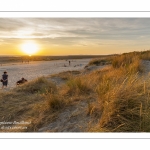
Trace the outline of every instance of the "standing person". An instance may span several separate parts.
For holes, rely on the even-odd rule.
[[[2,87],[3,89],[5,85],[7,88],[8,80],[8,76],[6,70],[2,76],[3,83],[2,81],[3,85]]]
[[[69,62],[69,67],[70,65],[70,60]]]

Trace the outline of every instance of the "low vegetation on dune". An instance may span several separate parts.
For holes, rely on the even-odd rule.
[[[67,72],[62,72],[58,74],[51,75],[48,77],[55,78],[60,78],[64,80],[69,80],[71,78],[80,74],[80,71],[65,71]]]
[[[38,78],[30,82],[23,84],[25,85],[17,86],[19,87],[15,88],[15,91],[19,92],[23,92],[28,94],[32,93],[30,94],[39,93],[44,93],[49,92],[54,93],[52,92],[56,91],[56,85],[55,85],[51,82],[49,80],[49,83],[45,77],[41,77],[39,78]]]
[[[111,64],[111,59],[112,61],[113,56],[109,56],[105,57],[95,58],[90,61],[88,65],[90,66],[93,65],[98,65],[96,66],[101,65],[106,65]]]
[[[90,131],[94,131],[97,132],[101,131],[116,132],[140,132],[149,131],[149,126],[148,128],[147,123],[150,121],[149,116],[150,111],[149,111],[148,107],[150,106],[149,103],[149,94],[150,86],[148,82],[143,82],[145,81],[138,78],[138,74],[131,75],[127,74],[123,74],[123,72],[119,70],[114,71],[114,70],[110,72],[108,72],[103,76],[102,77],[98,84],[96,88],[96,91],[98,95],[98,97],[94,106],[93,104],[93,108],[99,104],[99,112],[101,112],[101,117],[96,119],[99,119],[99,123],[97,125],[90,129]]]
[[[1,107],[0,112],[1,121],[9,122],[18,121],[16,122],[25,121],[32,122],[32,124],[30,124],[28,130],[26,131],[31,131],[31,127],[34,132],[35,128],[36,127],[32,127],[35,123],[34,122],[42,114],[40,111],[40,110],[44,110],[47,108],[43,105],[40,105],[42,102],[44,105],[45,101],[45,96],[48,93],[54,94],[57,90],[56,85],[55,85],[51,82],[50,82],[43,77],[42,77],[28,83],[26,83],[23,85],[19,86],[12,90],[8,92],[1,93],[0,96],[0,103]],[[37,109],[37,106],[43,106],[43,108],[38,107],[38,110],[35,109],[35,106]],[[25,130],[18,130],[14,130],[11,131],[23,131]],[[10,132],[11,130],[1,130]]]
[[[60,78],[65,81],[62,85],[57,85],[43,77],[17,87],[11,91],[2,93],[0,95],[0,107],[1,105],[0,113],[1,121],[12,121],[16,118],[16,121],[26,120],[31,122],[28,126],[28,128],[23,130],[10,130],[17,132],[21,131],[30,132],[37,132],[41,128],[49,125],[54,122],[58,125],[59,123],[59,116],[62,116],[62,113],[67,112],[72,109],[76,108],[76,113],[69,113],[69,120],[76,122],[72,128],[76,128],[76,125],[80,122],[80,127],[82,132],[150,132],[149,122],[150,124],[150,81],[144,79],[144,68],[141,62],[141,57],[146,56],[133,53],[129,53],[111,57],[106,60],[92,60],[88,65],[102,65],[101,63],[109,64],[105,68],[87,73],[71,72],[62,73],[50,77]],[[57,131],[62,131],[61,121],[60,123],[60,128],[57,128]],[[69,126],[68,120],[63,126]],[[49,132],[56,131],[50,128]],[[8,130],[1,130],[2,132],[6,132]],[[70,131],[70,127],[68,127],[68,132]],[[78,109],[82,107],[82,109]]]

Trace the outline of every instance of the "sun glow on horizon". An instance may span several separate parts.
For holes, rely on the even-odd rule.
[[[38,52],[39,48],[39,47],[36,43],[32,42],[26,42],[28,43],[24,43],[21,45],[21,49],[22,51],[30,56]]]

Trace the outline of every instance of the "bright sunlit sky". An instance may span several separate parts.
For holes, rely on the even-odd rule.
[[[44,55],[91,55],[112,54],[128,52],[133,51],[139,51],[148,50],[150,47],[150,18],[116,18],[0,18],[0,55],[20,55],[29,54]]]

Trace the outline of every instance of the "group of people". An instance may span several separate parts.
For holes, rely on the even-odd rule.
[[[8,84],[8,75],[6,71],[4,71],[4,75],[3,73],[1,81],[2,83],[2,90],[5,86],[6,88]],[[24,83],[28,81],[24,78],[23,78],[15,83],[17,84],[15,85],[19,85]]]

